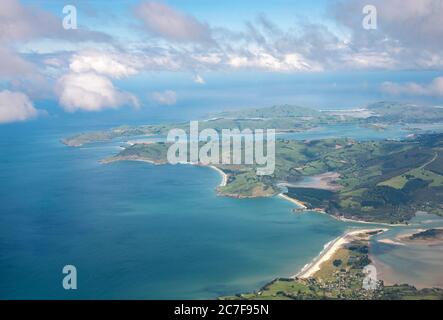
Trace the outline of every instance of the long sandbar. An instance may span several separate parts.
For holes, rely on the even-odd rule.
[[[290,202],[295,204],[300,207],[304,209],[307,209],[307,206],[302,202],[296,199],[290,197],[282,193],[281,192],[278,196]]]
[[[382,229],[378,228],[376,229],[365,229],[355,230],[347,232],[343,235],[329,242],[321,252],[311,263],[306,265],[300,272],[293,276],[293,278],[297,278],[304,279],[308,278],[313,277],[315,273],[319,271],[322,264],[327,261],[331,259],[336,252],[346,244],[350,242],[358,235],[365,233],[377,231],[381,230],[385,231],[388,229]]]

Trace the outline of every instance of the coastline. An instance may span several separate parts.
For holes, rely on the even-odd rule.
[[[410,226],[413,224],[393,224],[382,222],[372,222],[361,220],[356,220],[342,217],[333,215],[329,215],[332,217],[337,220],[344,222],[358,223],[363,224],[379,225],[383,226],[396,227],[401,227]]]
[[[329,214],[322,209],[314,208],[309,210],[305,203],[297,199],[290,197],[283,193],[279,193],[278,196],[281,198],[294,204],[298,207],[299,211],[308,211],[317,213],[321,214],[325,214],[336,220],[343,222],[357,223],[361,224],[376,225],[393,227],[410,226],[412,224],[401,223],[403,224],[392,224],[381,222],[372,222],[361,220],[357,220]],[[159,165],[166,164],[166,162],[147,159],[146,158],[132,157],[113,157],[100,160],[100,163],[105,164],[122,161],[136,161],[148,163],[155,165]],[[184,164],[188,164],[205,167],[208,167],[218,172],[221,176],[222,180],[218,186],[218,188],[227,186],[228,180],[228,175],[222,170],[214,165],[205,165],[190,163],[182,163]],[[249,197],[248,196],[234,195],[222,194],[225,196],[237,198],[255,198],[255,196]]]
[[[282,193],[278,194],[279,197],[288,201],[295,204],[305,211],[314,212],[314,213],[325,214],[334,219],[343,222],[355,223],[364,224],[374,225],[387,226],[392,227],[411,226],[411,224],[392,224],[381,222],[370,222],[368,221],[351,219],[329,214],[322,209],[308,209],[306,205],[302,202],[301,201],[294,198],[292,198]]]
[[[99,163],[104,164],[108,164],[116,162],[125,161],[131,161],[142,162],[151,164],[156,165],[160,165],[164,164],[163,162],[152,160],[145,158],[134,157],[130,156],[132,157],[111,157],[100,160],[99,159]]]
[[[294,204],[295,204],[303,209],[307,210],[307,206],[302,202],[296,199],[290,197],[282,193],[279,193],[278,195],[279,197],[288,201]]]
[[[383,229],[377,228],[375,229],[364,229],[349,231],[343,235],[327,243],[324,248],[316,258],[314,258],[312,262],[304,266],[301,271],[291,277],[292,278],[306,279],[312,277],[316,272],[320,270],[321,265],[325,262],[331,259],[336,252],[346,244],[350,242],[357,236],[361,234],[381,230],[384,232],[389,229]]]
[[[223,187],[227,185],[228,177],[228,176],[225,172],[213,165],[210,165],[207,167],[211,168],[216,171],[221,175],[222,179],[221,184],[220,182],[219,187]]]
[[[98,161],[103,164],[108,164],[113,162],[126,161],[132,161],[143,162],[155,165],[159,165],[166,164],[165,162],[152,160],[144,158],[132,157],[111,157],[113,158],[108,158]],[[228,179],[228,175],[223,171],[217,167],[213,165],[212,165],[191,164],[196,166],[208,167],[216,171],[221,175],[222,179],[218,187],[223,187],[227,185]],[[185,164],[189,164],[191,163],[182,163]]]

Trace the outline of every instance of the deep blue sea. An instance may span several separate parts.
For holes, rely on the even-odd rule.
[[[137,162],[122,162],[105,165],[99,163],[100,159],[118,152],[120,142],[93,144],[78,148],[67,147],[60,143],[60,139],[74,133],[93,130],[122,123],[121,119],[114,117],[104,125],[102,121],[86,115],[73,119],[58,119],[53,117],[28,123],[0,126],[0,299],[79,299],[196,299],[209,298],[256,289],[276,277],[293,275],[320,252],[325,244],[353,226],[316,213],[296,214],[292,212],[293,204],[278,198],[240,200],[216,196],[215,188],[221,182],[218,173],[208,168],[188,166],[158,166]],[[73,264],[78,270],[78,290],[65,291],[62,286],[62,267]],[[343,132],[334,127],[332,132]],[[326,131],[325,136],[335,135]],[[147,122],[140,117],[139,122]]]

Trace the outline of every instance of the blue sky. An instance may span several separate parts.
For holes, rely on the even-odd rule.
[[[67,30],[62,27],[64,1],[5,0],[1,2],[0,33],[0,124],[41,118],[45,114],[57,112],[61,114],[116,112],[141,112],[148,109],[164,108],[188,110],[198,105],[204,108],[227,108],[287,103],[308,105],[316,107],[350,107],[381,99],[441,104],[443,97],[443,43],[435,40],[443,38],[443,2],[439,0],[404,0],[372,1],[377,24],[372,30],[363,27],[365,0],[309,1],[215,1],[193,0],[146,1],[142,0],[110,1],[71,1],[77,11],[78,28]],[[51,101],[58,109],[44,107],[43,101]]]

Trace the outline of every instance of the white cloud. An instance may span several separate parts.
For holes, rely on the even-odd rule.
[[[379,16],[378,30],[367,31],[362,26],[362,9],[366,3],[365,0],[340,0],[332,5],[331,12],[337,12],[330,17],[335,20],[325,23],[312,23],[305,19],[297,19],[294,25],[284,30],[262,15],[253,21],[248,22],[243,30],[235,31],[222,27],[206,27],[215,46],[189,46],[185,44],[176,43],[172,46],[161,44],[141,51],[145,54],[144,65],[147,69],[190,70],[232,70],[243,69],[264,70],[274,72],[299,72],[331,70],[387,70],[434,69],[443,67],[443,42],[435,40],[443,37],[443,0],[423,0],[423,2],[414,0],[394,0],[390,1],[374,0]],[[164,37],[171,40],[174,36],[167,35],[171,32],[184,32],[187,28],[175,23],[174,14],[169,14],[169,10],[178,11],[165,5],[151,2],[143,6],[154,9],[146,13],[152,23],[160,21],[162,28]],[[158,50],[161,46],[165,51]],[[163,8],[165,12],[155,7]],[[334,27],[330,29],[331,22]]]
[[[219,26],[210,26],[194,17],[164,3],[146,0],[136,7],[135,13],[149,33],[160,38],[147,40],[135,33],[125,39],[125,33],[116,33],[121,42],[105,42],[111,38],[99,32],[89,31],[83,26],[77,30],[63,30],[60,18],[33,5],[27,5],[15,0],[2,0],[0,12],[0,78],[9,81],[8,86],[35,96],[21,82],[33,87],[34,92],[41,92],[41,83],[50,84],[69,68],[68,74],[77,73],[76,79],[91,74],[100,75],[100,80],[107,80],[107,92],[99,96],[102,100],[121,101],[110,97],[124,95],[107,79],[122,79],[146,70],[151,71],[167,70],[204,73],[209,70],[263,70],[273,72],[303,72],[328,70],[361,70],[380,69],[385,70],[436,69],[443,68],[443,41],[437,41],[443,37],[443,1],[439,0],[376,0],[372,2],[379,10],[379,29],[370,31],[362,29],[361,22],[363,15],[361,10],[366,0],[340,0],[332,5],[337,14],[330,17],[336,20],[323,23],[311,23],[307,20],[297,18],[295,24],[283,29],[262,15],[246,23],[244,29],[234,30]],[[411,84],[407,89],[415,94],[429,95],[431,91],[427,86]],[[384,90],[404,91],[404,87],[386,84]],[[195,83],[203,84],[206,80],[196,73],[193,79]],[[126,26],[117,21],[119,30],[123,30]],[[349,27],[347,35],[342,26]],[[69,58],[71,50],[77,52]],[[114,95],[108,92],[120,93]]]
[[[0,42],[0,77],[9,77],[27,75],[33,74],[37,71],[36,67],[31,63],[27,61],[14,52],[4,47],[2,47]]]
[[[411,46],[426,47],[430,48],[436,46],[442,48],[443,46],[442,42],[436,39],[443,39],[443,2],[440,0],[391,0],[387,1],[377,0],[373,3],[378,7],[378,13],[380,17],[382,25],[382,30],[392,37],[399,40],[403,43]]]
[[[51,44],[65,44],[61,49],[51,48],[52,52],[62,55],[68,50],[66,44],[71,44],[75,47],[81,42],[93,41],[95,46],[104,43],[109,43],[112,38],[104,33],[91,31],[86,26],[73,30],[64,30],[61,18],[48,11],[41,9],[39,5],[26,3],[29,1],[3,0],[0,3],[0,81],[7,84],[9,88],[22,92],[27,92],[31,97],[48,98],[52,93],[53,78],[59,75],[60,71],[66,63],[65,59],[59,63],[55,64],[55,59],[43,61],[47,58],[38,49],[38,42],[47,42],[46,48]],[[25,50],[28,45],[29,50]]]
[[[443,77],[436,77],[431,83],[423,85],[411,82],[404,84],[399,84],[391,82],[384,82],[381,87],[382,91],[391,95],[411,95],[428,96],[443,97]]]
[[[26,40],[36,36],[39,36],[43,34],[52,34],[55,32],[50,29],[56,26],[57,20],[53,15],[40,10],[31,9],[30,7],[22,5],[19,1],[13,0],[3,0],[1,5],[0,24],[0,40]]]
[[[347,53],[342,56],[343,60],[341,66],[341,68],[345,67],[349,69],[379,69],[390,70],[394,69],[398,66],[398,62],[394,59],[386,52],[378,52],[362,50],[362,51],[354,53]]]
[[[321,65],[315,62],[310,61],[306,59],[299,54],[293,52],[293,53],[274,55],[262,49],[250,51],[246,54],[241,55],[235,54],[229,56],[227,64],[234,68],[241,68],[260,69],[268,71],[284,72],[297,71],[319,71],[323,69]]]
[[[140,65],[132,56],[113,53],[107,53],[95,51],[85,51],[74,55],[71,59],[71,62],[69,66],[71,70],[78,73],[93,72],[118,79],[130,76],[136,74]]]
[[[0,123],[8,123],[12,122],[23,121],[37,117],[38,111],[33,105],[28,96],[20,92],[12,92],[8,90],[3,90],[5,91],[0,91]]]
[[[78,110],[91,111],[99,111],[105,109],[115,109],[123,105],[132,105],[138,107],[138,101],[135,96],[126,92],[122,92],[116,88],[108,78],[92,73],[69,73],[58,79],[56,87],[56,92],[59,98],[59,102],[67,112],[74,112]]]
[[[177,93],[171,90],[167,90],[163,92],[156,92],[152,93],[152,99],[157,103],[161,105],[172,105],[176,104],[177,100]]]
[[[193,78],[193,81],[198,84],[205,84],[206,82],[204,78],[200,75],[199,74],[195,74]]]
[[[443,64],[443,41],[439,41],[443,36],[443,1],[439,0],[373,0],[369,3],[377,8],[378,22],[377,29],[368,31],[362,28],[362,8],[368,4],[367,0],[341,0],[330,5],[330,11],[334,13],[339,24],[347,27],[350,34],[348,47],[358,54],[364,54],[369,51],[374,55],[388,55],[396,64],[388,69],[400,69],[441,68]]]
[[[106,109],[115,109],[123,105],[131,105],[138,107],[139,103],[136,97],[130,93],[121,91],[113,85],[112,81],[107,77],[120,79],[137,73],[140,66],[136,59],[127,55],[115,53],[107,53],[91,50],[76,53],[71,57],[69,66],[70,72],[57,80],[56,87],[56,94],[58,95],[60,104],[67,112],[74,112],[79,110],[90,111],[100,111]]]
[[[192,56],[192,60],[193,59],[199,63],[201,63],[207,65],[216,65],[221,63],[222,61],[222,53],[199,53],[201,54],[196,54]]]
[[[43,63],[46,65],[51,67],[60,68],[64,66],[64,61],[61,59],[55,57],[53,58],[47,58],[43,60]]]
[[[0,41],[24,41],[41,37],[63,39],[77,41],[87,40],[98,41],[109,41],[111,37],[103,33],[91,31],[84,27],[73,30],[65,30],[62,25],[62,19],[47,11],[42,10],[34,6],[23,4],[16,0],[2,0],[0,14]]]
[[[183,42],[207,42],[211,40],[209,27],[195,18],[189,15],[187,15],[166,4],[158,2],[146,2],[139,5],[136,10],[136,14],[143,22],[147,30],[153,35],[162,37],[169,40]]]

